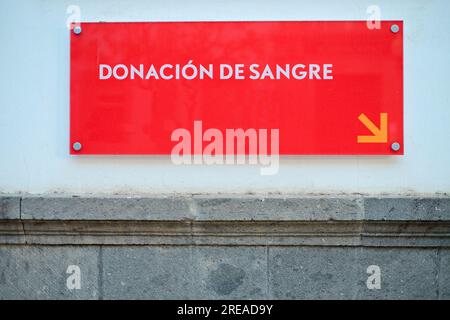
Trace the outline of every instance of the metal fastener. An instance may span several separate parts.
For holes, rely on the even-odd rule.
[[[391,149],[396,152],[400,150],[401,147],[400,144],[401,143],[396,142],[392,143],[391,148]]]
[[[78,25],[74,27],[73,30],[74,34],[78,35],[80,34],[82,30],[81,26]]]
[[[398,33],[400,31],[400,27],[396,24],[392,24],[394,25],[391,25],[391,32],[396,33]]]
[[[77,142],[73,143],[73,150],[78,151],[80,151],[82,148],[82,144],[80,142]]]

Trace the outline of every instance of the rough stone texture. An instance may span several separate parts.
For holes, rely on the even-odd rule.
[[[20,197],[6,197],[0,196],[0,220],[13,219],[20,219]]]
[[[97,248],[93,247],[85,247],[65,246],[61,247],[47,246],[2,246],[0,249],[0,299],[98,299],[98,271],[99,265]],[[81,275],[81,289],[69,290],[66,285],[67,277],[71,275],[66,273],[67,269],[69,265],[76,265],[80,267]]]
[[[362,202],[360,198],[346,197],[316,197],[312,196],[308,197],[282,196],[240,196],[229,197],[225,196],[221,197],[215,196],[195,196],[194,199],[198,213],[198,219],[227,220],[325,220],[352,220],[361,219],[362,215]]]
[[[107,299],[186,299],[193,295],[192,255],[190,247],[106,247],[102,249],[102,298]]]
[[[23,244],[26,242],[25,238],[23,225],[21,220],[7,220],[9,219],[4,220],[0,219],[0,249],[2,244]]]
[[[450,220],[450,198],[446,197],[431,197],[427,198],[415,197],[370,197],[368,198],[364,198],[365,219],[370,220],[442,220]]]
[[[450,299],[450,198],[443,196],[430,197],[294,196],[195,196],[136,198],[107,197],[103,198],[53,197],[0,197],[0,299],[267,299]],[[66,286],[68,265],[78,265],[81,269],[81,290],[69,290]],[[369,290],[366,285],[368,265],[378,265],[381,270],[381,290]]]
[[[27,220],[0,220],[0,244],[73,245],[185,245],[238,246],[242,245],[261,246],[322,246],[405,247],[428,247],[443,248],[450,247],[450,221],[423,221],[419,222],[405,221],[249,221],[202,221],[188,220],[176,221],[96,220]]]
[[[0,251],[0,299],[202,299],[397,299],[449,299],[450,277],[450,249],[404,248],[286,247],[262,247],[130,246],[1,246]],[[66,286],[68,265],[78,265],[81,269],[81,290],[69,290]],[[366,268],[370,265],[378,265],[381,271],[381,289],[369,290],[366,285],[368,276]]]
[[[357,299],[437,299],[438,284],[437,280],[439,263],[436,249],[382,248],[364,248],[361,252],[359,260],[359,267],[360,281],[358,285],[359,289]],[[368,276],[366,268],[371,265],[376,265],[380,267],[381,273],[381,289],[375,289],[371,290],[367,289],[366,282]],[[450,286],[450,281],[446,283]]]
[[[351,298],[362,299],[437,299],[439,287],[450,287],[450,278],[442,278],[440,285],[437,280],[439,276],[439,264],[442,272],[442,263],[449,269],[448,261],[439,261],[437,257],[437,250],[432,249],[380,248],[287,248],[270,248],[270,281],[272,293],[275,298],[290,299],[347,299]],[[368,277],[367,268],[371,265],[376,265],[380,267],[381,273],[381,289],[368,289],[366,283]]]
[[[347,221],[364,220],[450,221],[450,197],[398,197],[328,196],[252,196],[248,195],[220,196],[216,195],[212,196],[164,196],[140,198],[112,197],[22,197],[21,214],[22,219],[50,220],[54,219],[69,220],[78,219],[85,220],[231,220],[252,221],[256,220],[313,221],[343,220]],[[17,218],[20,214],[20,198],[0,197],[0,214],[8,217]]]
[[[196,280],[194,284],[195,292],[198,292],[196,297],[200,299],[264,299],[268,297],[267,288],[268,281],[267,274],[267,250],[263,247],[196,247],[193,252],[193,264]]]
[[[96,198],[82,197],[74,197],[70,198],[66,197],[24,197],[22,200],[22,219],[50,220],[54,219],[65,220],[74,220],[72,219],[86,220],[179,220],[191,218],[190,208],[187,199],[182,197],[131,198],[117,197]]]
[[[440,299],[450,300],[450,249],[438,249],[439,262],[438,275],[439,288],[438,293]]]
[[[106,247],[102,249],[102,285],[103,298],[108,299],[124,298],[129,299],[205,299],[266,298],[267,279],[266,274],[266,254],[264,248],[227,248],[193,247],[187,246],[183,247]]]
[[[321,249],[298,247],[290,248],[269,248],[269,283],[272,296],[276,299],[350,299],[355,297],[358,289],[356,285],[358,277],[358,248],[319,248]]]

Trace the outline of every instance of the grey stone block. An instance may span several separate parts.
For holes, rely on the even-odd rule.
[[[267,288],[268,281],[267,274],[267,249],[263,247],[195,247],[193,257],[194,279],[195,279],[193,291],[196,295],[191,298],[206,299],[265,299],[268,297]]]
[[[446,197],[431,197],[427,198],[413,197],[370,197],[368,198],[364,198],[364,203],[365,219],[370,220],[450,220],[450,198]]]
[[[439,261],[439,273],[438,277],[439,285],[439,299],[450,300],[450,249],[438,249],[438,254],[440,258]]]
[[[269,282],[272,298],[277,299],[350,299],[355,297],[357,292],[358,268],[358,248],[345,247],[341,248],[289,247],[271,247],[269,250]]]
[[[102,250],[102,290],[104,299],[189,299],[193,295],[192,288],[193,279],[192,272],[192,247],[156,247],[138,246],[136,247],[104,247]]]
[[[103,298],[108,299],[236,299],[261,299],[266,297],[267,278],[266,267],[266,253],[264,248],[237,248],[189,247],[106,247],[102,249],[102,286]]]
[[[0,250],[0,299],[266,299],[427,299],[450,299],[450,249],[401,248],[302,247],[237,247],[185,246],[181,247],[157,246],[2,246]],[[381,271],[381,288],[370,290],[366,287],[367,267],[371,265],[378,265]],[[69,290],[65,284],[69,275],[65,272],[70,264],[81,268],[81,289]]]
[[[131,220],[172,220],[187,219],[191,218],[190,208],[188,200],[182,197],[161,197],[132,198],[112,197],[103,198],[75,197],[68,198],[66,197],[24,197],[22,200],[22,219],[51,220],[55,219],[66,220]]]
[[[5,219],[20,219],[20,197],[8,197],[0,196],[0,220]]]
[[[362,215],[362,204],[361,199],[350,197],[321,197],[311,196],[307,197],[285,196],[272,196],[268,197],[262,196],[236,196],[232,197],[224,196],[195,196],[194,199],[198,213],[198,220],[308,220],[354,220],[361,219]]]
[[[204,196],[191,197],[163,196],[140,198],[108,197],[103,198],[79,197],[23,197],[22,202],[22,219],[51,220],[57,219],[66,220],[173,220],[256,220],[313,221],[344,220],[348,221],[373,220],[450,221],[450,197],[384,197],[318,196],[235,196]],[[4,208],[1,212],[5,216],[17,217],[17,213],[20,208],[20,199],[13,200],[3,198]]]
[[[433,249],[383,248],[364,248],[361,252],[359,263],[359,271],[358,294],[357,298],[362,299],[437,299],[437,288],[438,290],[437,275],[439,262],[437,256],[437,250]],[[367,267],[371,265],[376,265],[380,268],[381,274],[381,288],[368,290],[366,282],[368,277]]]
[[[98,299],[98,250],[94,247],[84,247],[64,246],[60,247],[48,246],[2,246],[0,249],[0,299]],[[80,269],[81,288],[70,290],[67,286],[67,278],[71,275],[66,273],[69,265],[77,265]]]
[[[344,247],[340,248],[311,247],[307,248],[269,248],[269,262],[270,282],[273,298],[293,299],[437,299],[438,286],[437,275],[439,262],[436,249],[378,248],[354,248]],[[379,267],[381,272],[381,289],[368,289],[366,283],[369,276],[366,269],[373,264]],[[445,284],[448,280],[442,280]]]
[[[269,259],[270,285],[274,298],[291,299],[413,299],[437,299],[438,286],[437,275],[439,262],[436,249],[380,248],[351,248],[347,247],[339,248],[311,247],[307,248],[269,248]],[[369,276],[366,269],[373,264],[379,267],[381,272],[381,289],[368,289],[366,283]],[[448,279],[442,278],[440,287],[450,286]],[[448,264],[443,259],[440,264]]]

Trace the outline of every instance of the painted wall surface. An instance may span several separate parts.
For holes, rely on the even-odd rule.
[[[7,193],[25,192],[32,193],[157,193],[180,192],[347,192],[373,193],[386,192],[398,193],[417,192],[430,193],[450,191],[450,88],[448,80],[449,71],[450,33],[450,2],[446,0],[395,0],[360,1],[354,0],[277,1],[273,0],[228,1],[202,0],[114,1],[0,0],[0,192]],[[66,26],[69,5],[77,5],[81,8],[81,21],[168,21],[265,20],[364,20],[368,19],[367,7],[373,4],[380,6],[382,20],[403,19],[405,28],[404,44],[405,126],[405,157],[299,156],[282,157],[278,174],[270,176],[261,176],[258,167],[246,165],[236,166],[174,166],[169,157],[133,156],[88,156],[78,157],[69,155],[69,32]]]

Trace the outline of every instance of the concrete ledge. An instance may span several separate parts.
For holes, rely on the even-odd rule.
[[[329,221],[325,222],[319,221],[168,221],[65,221],[57,220],[37,221],[33,220],[15,221],[0,222],[0,244],[51,244],[63,245],[67,244],[88,245],[168,245],[265,246],[365,246],[392,247],[450,247],[450,222],[419,222]]]
[[[19,197],[1,197],[0,195],[0,220],[19,219],[20,217],[20,204],[21,198]]]
[[[450,220],[450,197],[368,197],[364,197],[364,205],[365,219],[372,220],[410,220],[441,221]]]
[[[162,197],[143,198],[103,197],[23,197],[21,216],[23,220],[126,220],[179,220],[192,218],[189,201],[189,198],[183,197]]]
[[[0,197],[1,215],[13,220],[19,216],[24,220],[147,220],[260,220],[264,221],[271,220],[275,221],[284,220],[320,221],[335,220],[388,220],[399,221],[403,220],[436,221],[450,221],[450,197],[445,196],[427,197],[406,196],[402,197],[389,196],[379,197],[351,196],[298,196],[294,195],[282,196],[200,196],[185,196],[133,197]]]
[[[336,220],[361,220],[363,217],[363,205],[361,197],[347,196],[331,196],[327,197],[319,196],[305,196],[301,197],[292,195],[290,196],[236,196],[232,197],[228,196],[194,196],[192,200],[195,204],[196,220],[287,220],[317,221]]]
[[[0,244],[40,244],[183,245],[233,245],[342,246],[421,247],[450,247],[450,199],[446,197],[391,197],[337,196],[198,196],[130,198],[120,197],[16,197],[0,198],[8,217],[0,220]]]
[[[143,221],[166,220],[360,220],[363,216],[362,198],[349,196],[343,197],[324,197],[310,196],[306,197],[290,196],[183,196],[176,197],[168,196],[142,198],[131,197],[22,197],[22,204],[21,219],[26,220],[137,220]]]
[[[404,220],[419,221],[450,221],[450,196],[424,197],[406,196],[400,197],[391,196],[377,197],[355,196],[299,196],[295,195],[277,196],[251,196],[247,195],[235,196],[206,196],[191,196],[125,197],[32,197],[28,196],[20,197],[0,197],[0,204],[3,203],[2,214],[10,218],[16,218],[20,215],[22,220],[137,220],[141,221],[180,220],[218,220],[305,221],[319,221],[338,220],[342,221],[367,220],[383,220],[400,221]]]

